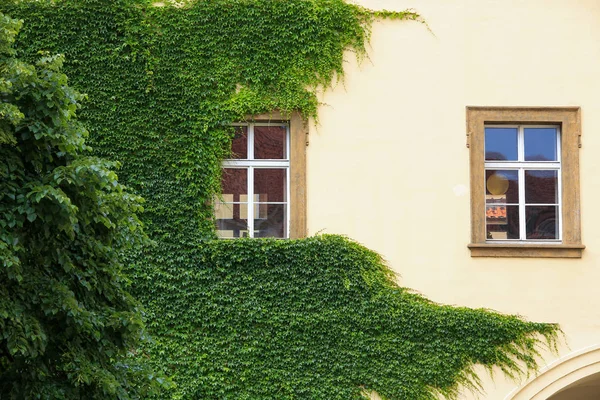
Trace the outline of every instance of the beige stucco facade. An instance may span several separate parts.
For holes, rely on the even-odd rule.
[[[600,372],[593,365],[600,363],[600,321],[597,317],[600,301],[596,288],[600,279],[600,209],[597,205],[600,194],[600,40],[600,0],[362,0],[357,3],[373,9],[401,10],[412,7],[424,17],[429,27],[416,22],[383,21],[374,23],[368,59],[358,64],[353,54],[348,54],[345,81],[323,94],[318,126],[311,126],[307,160],[307,220],[309,235],[321,232],[344,234],[381,253],[392,268],[400,274],[399,284],[415,289],[434,301],[462,306],[490,308],[504,313],[519,314],[534,321],[559,322],[566,335],[567,344],[562,347],[558,356],[547,356],[545,362],[552,365],[531,382],[514,383],[496,374],[493,380],[484,376],[485,399],[545,399],[582,378]],[[581,106],[582,142],[580,161],[582,241],[586,248],[581,259],[472,258],[467,247],[471,238],[469,150],[466,145],[466,106]],[[584,384],[576,390],[593,400],[594,385]]]

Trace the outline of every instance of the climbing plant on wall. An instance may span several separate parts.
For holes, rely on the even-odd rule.
[[[432,399],[438,393],[453,397],[461,384],[478,386],[472,364],[498,365],[511,375],[534,367],[539,340],[552,344],[559,327],[534,323],[485,311],[439,306],[396,286],[380,257],[349,240],[332,235],[291,241],[263,240],[215,241],[211,203],[220,186],[220,161],[228,154],[231,138],[229,124],[250,115],[276,110],[298,110],[308,117],[317,117],[317,91],[342,77],[345,51],[364,57],[371,24],[377,17],[404,20],[420,20],[415,12],[374,12],[341,0],[199,0],[176,4],[152,3],[142,0],[38,0],[3,2],[0,10],[26,22],[17,46],[23,58],[33,59],[39,50],[66,54],[65,70],[72,85],[89,96],[80,116],[90,130],[90,142],[96,154],[123,163],[119,178],[147,200],[142,219],[153,244],[127,254],[135,293],[145,306],[147,325],[153,340],[145,349],[145,361],[174,378],[177,388],[161,397],[191,399],[209,398],[254,399],[261,398],[352,399],[375,391],[390,399]]]

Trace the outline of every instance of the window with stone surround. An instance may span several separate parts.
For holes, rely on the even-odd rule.
[[[470,150],[471,186],[471,219],[472,227],[470,248],[472,256],[511,257],[580,257],[584,247],[581,242],[579,199],[579,183],[580,109],[576,107],[523,108],[503,107],[467,107],[468,146]]]
[[[215,202],[215,218],[217,233],[220,238],[260,237],[291,238],[303,237],[306,233],[306,205],[305,159],[306,133],[305,123],[298,113],[292,113],[289,119],[284,119],[277,113],[252,117],[246,122],[235,124],[235,136],[232,142],[232,158],[223,161],[222,192]]]

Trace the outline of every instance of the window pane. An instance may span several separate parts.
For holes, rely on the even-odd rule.
[[[517,204],[519,201],[518,178],[518,171],[514,170],[486,170],[486,203],[490,204],[497,203],[510,203]]]
[[[246,237],[248,236],[247,215],[248,204],[234,204],[217,202],[215,205],[215,210],[217,235],[222,238],[233,238]]]
[[[525,161],[557,161],[557,132],[556,128],[524,128]]]
[[[494,205],[486,207],[486,220],[487,240],[498,240],[519,239],[519,206],[512,206]]]
[[[558,239],[558,220],[557,215],[558,207],[554,206],[526,206],[526,239]]]
[[[232,141],[232,152],[231,159],[248,159],[247,155],[248,141],[247,136],[248,128],[245,126],[235,127],[235,133],[234,137]]]
[[[268,237],[285,238],[287,231],[287,222],[286,204],[259,204],[259,216],[261,217],[254,220],[254,237]]]
[[[517,133],[517,128],[485,128],[485,160],[518,160]]]
[[[286,159],[286,127],[282,126],[254,126],[254,159]]]
[[[525,185],[526,203],[533,204],[558,204],[558,172],[555,170],[525,170]]]
[[[258,197],[258,202],[286,202],[287,185],[286,184],[286,169],[281,168],[277,169],[270,169],[256,168],[254,171],[254,192]]]
[[[228,201],[236,202],[243,201],[239,197],[243,194],[247,195],[247,175],[248,169],[224,168],[222,176],[222,192],[224,197],[228,195],[232,195],[231,199],[225,199]]]

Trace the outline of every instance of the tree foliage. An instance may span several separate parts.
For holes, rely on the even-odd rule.
[[[12,46],[22,23],[0,13],[0,399],[77,399],[136,398],[152,387],[152,383],[128,353],[138,345],[143,329],[139,305],[127,291],[128,281],[123,273],[119,252],[144,239],[141,223],[135,214],[142,210],[140,197],[131,194],[118,182],[114,169],[118,164],[91,156],[84,140],[88,133],[74,116],[84,96],[68,86],[66,77],[61,71],[63,56],[42,56],[34,65],[19,61]]]

